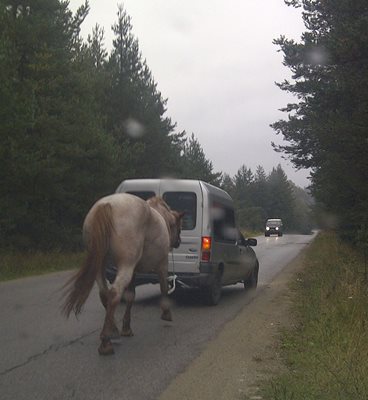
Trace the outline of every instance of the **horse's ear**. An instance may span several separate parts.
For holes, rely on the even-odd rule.
[[[184,217],[185,213],[185,210],[184,212],[180,212],[178,213],[179,219],[182,219]]]

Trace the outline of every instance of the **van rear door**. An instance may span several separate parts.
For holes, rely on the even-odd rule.
[[[202,218],[203,211],[202,190],[199,182],[193,181],[181,181],[177,182],[171,181],[161,181],[160,190],[160,194],[170,207],[171,209],[182,212],[185,212],[182,223],[181,240],[181,244],[178,249],[173,249],[173,252],[169,254],[169,271],[182,274],[189,273],[198,273],[200,260],[201,246]]]

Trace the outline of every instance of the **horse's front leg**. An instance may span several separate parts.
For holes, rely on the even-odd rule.
[[[168,265],[167,258],[161,265],[158,272],[160,284],[161,294],[162,298],[161,299],[161,306],[162,312],[161,319],[168,321],[172,321],[172,317],[170,307],[170,301],[168,297],[168,284],[167,280],[168,274]]]
[[[131,310],[135,297],[135,291],[134,274],[133,277],[129,285],[125,291],[124,296],[126,300],[126,308],[125,313],[123,319],[123,324],[121,334],[121,336],[128,337],[133,336],[133,332],[130,325],[131,321]]]

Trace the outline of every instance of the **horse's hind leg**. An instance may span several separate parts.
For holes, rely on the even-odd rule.
[[[161,308],[162,310],[161,319],[168,321],[172,321],[172,317],[170,309],[170,301],[168,297],[168,293],[167,272],[167,265],[165,265],[164,268],[160,269],[158,273],[159,277],[161,293],[162,296],[161,301]]]
[[[103,274],[96,276],[96,282],[98,286],[99,290],[99,295],[101,302],[105,309],[106,309],[108,301],[108,289],[106,281],[102,275]]]
[[[123,268],[118,268],[118,273],[114,282],[108,293],[107,300],[106,314],[103,328],[101,334],[100,333],[101,344],[98,350],[101,355],[106,355],[113,354],[114,352],[111,341],[111,338],[114,337],[116,325],[115,326],[114,317],[115,311],[117,306],[120,302],[122,294],[129,284],[132,278],[133,274],[134,267],[131,268],[125,267]]]
[[[99,295],[101,302],[105,309],[107,309],[109,294],[109,290],[107,285],[106,280],[103,275],[99,275],[96,277],[96,281],[99,288]],[[119,331],[117,327],[115,321],[113,316],[113,318],[111,330],[111,337],[115,338],[119,337]]]
[[[101,334],[100,333],[101,344],[98,350],[100,355],[109,355],[114,353],[111,341],[113,334],[115,324],[114,319],[114,315],[116,307],[120,300],[118,295],[115,289],[111,288],[109,291],[107,298],[106,312],[104,324]]]
[[[128,287],[125,291],[124,296],[126,300],[126,308],[125,313],[123,319],[123,324],[122,328],[121,335],[122,336],[126,337],[133,336],[133,332],[130,325],[131,319],[131,310],[135,297],[135,289],[134,274]]]

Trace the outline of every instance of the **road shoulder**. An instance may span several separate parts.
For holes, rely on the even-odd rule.
[[[210,342],[202,353],[189,365],[185,371],[176,377],[162,394],[160,400],[174,400],[199,399],[203,400],[230,399],[261,399],[258,386],[261,381],[270,378],[284,368],[279,352],[279,342],[280,328],[289,327],[292,323],[292,318],[290,312],[291,299],[289,294],[288,283],[295,278],[296,272],[302,269],[304,250],[300,255],[285,267],[272,283],[259,288],[252,302],[243,309],[233,320],[228,323],[215,339]]]

